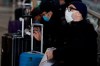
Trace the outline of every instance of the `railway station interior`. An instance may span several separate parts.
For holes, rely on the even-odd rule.
[[[43,53],[43,55],[44,55],[46,51],[41,51],[45,49],[45,50],[48,48],[42,47],[46,45],[44,43],[48,43],[50,46],[51,48],[51,44],[56,42],[55,37],[47,39],[50,41],[53,41],[51,42],[47,42],[46,39],[47,38],[51,35],[45,36],[46,33],[50,34],[50,33],[54,35],[54,36],[57,35],[51,30],[58,31],[51,28],[50,27],[51,32],[50,30],[49,32],[49,28],[44,28],[45,26],[44,24],[47,24],[46,27],[51,26],[49,26],[54,23],[50,23],[48,26],[49,22],[38,23],[40,22],[33,19],[41,20],[40,21],[43,19],[49,21],[45,17],[41,18],[45,13],[57,15],[56,19],[59,15],[59,13],[57,14],[56,12],[54,13],[51,12],[54,11],[59,7],[58,11],[62,10],[61,7],[58,6],[57,8],[54,8],[55,5],[50,5],[50,7],[49,8],[49,4],[53,2],[56,2],[53,4],[57,4],[59,2],[57,2],[58,0],[32,0],[30,2],[25,3],[26,0],[5,0],[0,0],[0,66],[42,66],[42,65],[34,65],[31,61],[32,61],[32,57],[28,60],[26,62],[24,58],[21,58],[21,56],[24,57],[25,55],[22,56],[21,54],[24,52],[33,51],[31,50],[37,49],[41,49],[38,51]],[[87,10],[87,15],[86,19],[90,21],[90,22],[93,26],[94,29],[97,34],[97,47],[96,55],[97,53],[96,63],[97,61],[97,66],[100,66],[100,0],[82,0],[82,2],[82,3],[86,4]],[[33,40],[35,38],[31,36],[33,36],[36,34],[34,33],[35,32],[31,33],[32,32],[32,28],[33,30],[34,31],[41,31],[41,35],[37,38],[38,42]],[[29,12],[32,11],[36,13],[31,14],[33,15],[27,14],[25,13],[29,11],[25,10],[26,9],[30,9]],[[36,25],[32,24],[32,19],[30,19],[32,16],[34,23],[36,22]],[[45,4],[41,6],[41,2],[44,2]],[[58,38],[56,39],[59,39],[60,35],[56,34],[59,35],[57,36]],[[36,62],[35,64],[40,61],[34,60]],[[64,20],[65,17],[60,18],[63,20]],[[38,45],[35,47],[35,43],[37,43]],[[29,20],[29,22],[26,21],[26,22],[23,20]],[[59,31],[63,34],[64,34],[63,31]],[[40,6],[42,9],[40,10],[39,9]],[[80,8],[79,11],[82,11],[83,14],[83,12]],[[64,23],[61,25],[65,26]],[[41,55],[43,60],[43,58],[44,56]],[[39,12],[36,12],[38,9],[39,11]],[[66,42],[62,42],[65,44],[66,44]],[[44,66],[48,66],[50,65],[44,65]],[[44,12],[41,11],[44,9]],[[53,19],[50,15],[50,18]],[[63,4],[63,0],[61,0],[62,2]],[[66,0],[66,2],[68,1],[70,0]],[[42,14],[41,14],[39,13],[40,11]],[[28,35],[30,36],[26,36],[26,34]],[[40,41],[40,45],[38,44]],[[45,45],[41,46],[42,44],[43,44]],[[34,52],[32,53],[36,53],[38,52]],[[25,65],[25,63],[29,63],[27,64]],[[45,11],[47,10],[47,12],[46,13]],[[65,11],[61,11],[64,12],[65,14]],[[31,0],[27,0],[28,1],[30,1]],[[35,36],[36,38],[37,36],[37,35]],[[48,45],[45,46],[48,47]],[[66,49],[65,52],[67,52]],[[51,64],[50,66],[53,66]],[[66,7],[65,10],[67,9]],[[60,15],[61,17],[61,12]],[[29,29],[24,29],[27,28]],[[19,35],[21,36],[16,36]],[[81,0],[79,0],[80,2]],[[49,1],[47,2],[45,1]],[[70,8],[69,10],[71,10]],[[23,15],[24,13],[24,17]],[[64,14],[63,16],[65,16]],[[58,26],[57,24],[56,26]],[[77,40],[76,38],[75,40]],[[58,43],[60,43],[59,41]],[[56,66],[55,64],[54,66]],[[58,64],[57,66],[59,66]],[[75,0],[76,1],[78,0]],[[45,6],[46,5],[48,6]],[[51,9],[53,10],[50,10]],[[20,22],[21,21],[23,22]],[[32,27],[33,25],[33,28]],[[48,31],[45,31],[46,30]],[[91,41],[92,43],[92,40]],[[92,53],[92,50],[91,51]],[[62,54],[61,55],[62,57]],[[30,60],[30,63],[29,61]],[[22,61],[24,62],[21,62]],[[49,2],[50,1],[50,3]]]

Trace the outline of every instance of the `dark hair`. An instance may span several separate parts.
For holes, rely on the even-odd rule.
[[[55,4],[55,0],[49,0],[41,2],[40,7],[41,11],[43,12],[44,11],[49,12],[50,11],[54,11],[56,9],[54,9],[56,2]]]

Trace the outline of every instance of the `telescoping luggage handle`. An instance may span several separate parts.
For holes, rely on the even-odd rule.
[[[19,18],[19,19],[22,23],[22,29],[21,27],[22,30],[21,37],[25,38],[24,37],[24,19],[23,18]]]
[[[25,9],[25,6],[31,6],[32,8],[32,4],[30,3],[22,3],[22,5]]]
[[[23,0],[22,5],[22,7],[26,8],[24,7],[27,6],[31,6],[32,8],[32,3],[31,2],[29,3],[25,3],[26,0]],[[30,0],[30,1],[31,1],[32,0]]]
[[[34,47],[33,41],[34,43],[33,36],[33,30],[34,26],[40,26],[41,31],[40,29],[41,33],[41,53],[43,53],[43,24],[36,23],[32,23],[32,18],[31,20],[31,51],[33,51],[34,50],[33,45]]]

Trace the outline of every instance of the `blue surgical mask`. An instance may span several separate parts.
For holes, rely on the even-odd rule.
[[[47,16],[43,16],[43,19],[47,22],[50,20]]]

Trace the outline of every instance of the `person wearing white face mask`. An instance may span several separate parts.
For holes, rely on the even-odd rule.
[[[60,38],[61,38],[58,42],[58,43],[61,43],[61,46],[57,48],[49,54],[49,52],[47,52],[47,56],[49,57],[49,55],[51,59],[55,60],[55,61],[54,65],[51,66],[72,66],[74,63],[74,66],[92,66],[90,65],[96,66],[97,62],[96,64],[97,47],[97,34],[93,27],[93,25],[88,22],[86,18],[87,16],[87,8],[85,4],[81,2],[75,1],[76,2],[71,2],[71,3],[68,7],[67,9],[66,7],[65,15],[65,19],[68,25],[67,26],[65,29],[65,34],[63,35],[62,33]],[[60,40],[64,41],[64,44],[60,42],[59,42]],[[64,40],[61,39],[64,38]]]
[[[71,23],[73,21],[77,22],[83,20],[82,14],[74,7],[76,6],[71,5],[67,8],[66,9],[65,14],[65,18],[68,23]],[[83,14],[87,12],[83,11]],[[83,16],[86,17],[86,16],[87,15]]]

